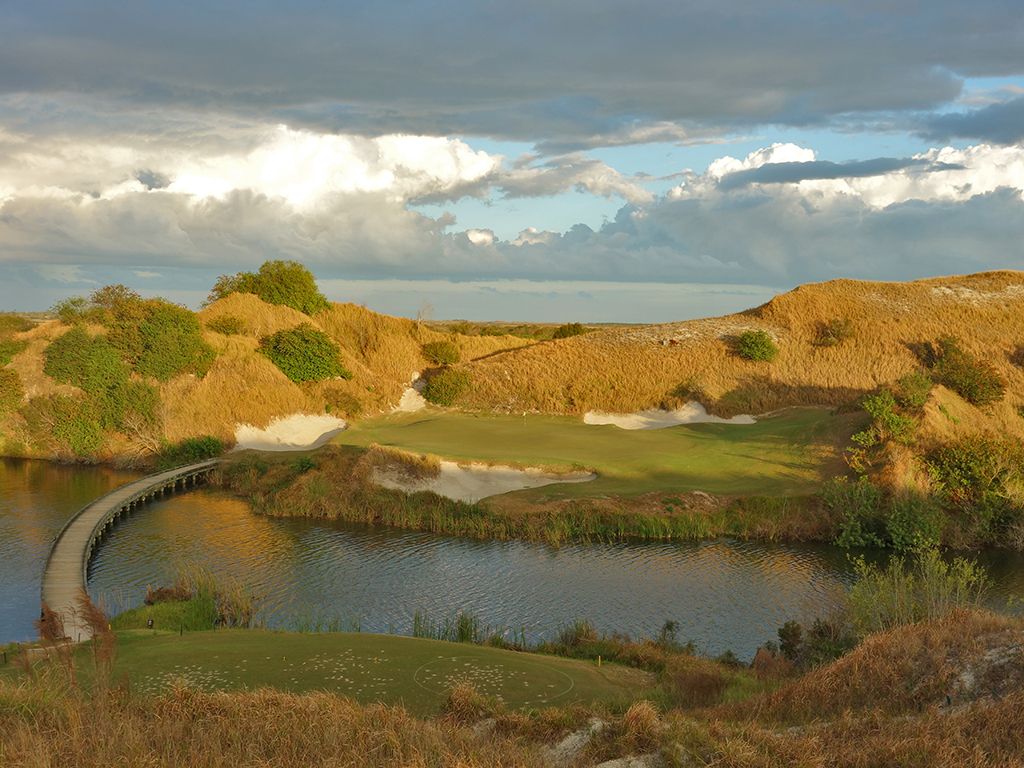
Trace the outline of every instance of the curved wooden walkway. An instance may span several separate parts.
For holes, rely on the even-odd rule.
[[[62,618],[66,637],[75,642],[85,641],[91,637],[90,629],[78,618],[78,599],[86,588],[88,566],[94,549],[103,535],[120,517],[157,496],[196,484],[216,466],[218,460],[210,460],[153,474],[118,488],[92,502],[81,510],[66,523],[53,542],[45,567],[42,580],[42,602]]]

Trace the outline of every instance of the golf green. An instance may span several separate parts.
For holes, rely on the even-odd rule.
[[[377,444],[459,461],[475,461],[563,469],[586,468],[599,474],[595,481],[576,484],[561,484],[519,493],[540,497],[630,496],[653,491],[678,492],[698,490],[719,494],[789,495],[810,492],[835,469],[836,445],[844,444],[856,425],[821,408],[799,408],[760,418],[753,424],[691,424],[651,430],[624,430],[612,425],[586,425],[579,418],[535,415],[519,416],[483,415],[431,409],[415,413],[375,417],[356,422],[334,439],[336,443],[360,446]]]

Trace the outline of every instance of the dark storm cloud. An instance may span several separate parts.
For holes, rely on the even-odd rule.
[[[1024,17],[1016,0],[912,2],[767,3],[744,0],[687,2],[589,0],[502,2],[271,3],[263,2],[196,3],[40,2],[6,6],[0,26],[0,94],[80,94],[137,108],[157,106],[275,118],[330,129],[376,133],[399,131],[482,135],[550,142],[559,148],[620,142],[649,125],[716,126],[722,130],[768,122],[796,125],[821,124],[841,114],[930,109],[958,95],[961,77],[1019,73],[1024,45]],[[676,135],[664,126],[650,135]]]
[[[951,113],[932,116],[926,120],[924,133],[930,138],[944,141],[954,138],[964,138],[1002,144],[1012,144],[1024,141],[1024,95],[1010,100],[993,104],[965,113]]]
[[[788,162],[770,163],[754,168],[730,173],[723,177],[718,186],[724,190],[735,189],[754,184],[794,183],[805,180],[819,180],[872,177],[903,170],[914,169],[923,172],[957,170],[964,168],[960,165],[945,163],[935,163],[929,160],[909,158],[877,158],[869,160],[840,163],[826,161]]]

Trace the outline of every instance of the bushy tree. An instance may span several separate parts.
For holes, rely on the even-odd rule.
[[[267,303],[287,306],[310,315],[328,308],[329,304],[318,288],[314,276],[306,267],[296,261],[266,261],[256,273],[246,272],[221,276],[214,285],[208,298],[209,303],[221,299],[232,293],[253,293]]]
[[[745,360],[769,362],[775,359],[779,350],[770,334],[762,330],[748,330],[739,335],[735,343],[736,353]]]
[[[350,378],[352,373],[345,369],[340,360],[340,351],[336,344],[324,333],[316,329],[307,322],[294,328],[283,330],[262,339],[260,343],[260,351],[265,355],[291,380],[297,382],[322,380],[339,377]]]
[[[422,354],[427,360],[436,365],[447,365],[454,364],[460,361],[461,357],[459,349],[457,345],[451,341],[447,340],[441,340],[427,343],[422,346]]]
[[[133,337],[134,347],[126,350],[127,356],[134,364],[134,369],[141,375],[153,377],[160,381],[168,381],[181,373],[187,372],[202,376],[207,372],[215,357],[215,352],[203,341],[200,323],[195,314],[186,308],[160,300],[146,302],[144,314]]]

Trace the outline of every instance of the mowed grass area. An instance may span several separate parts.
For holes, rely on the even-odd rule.
[[[450,687],[461,680],[470,681],[483,695],[498,697],[511,708],[541,707],[574,703],[629,703],[653,685],[651,674],[607,662],[599,667],[595,663],[473,645],[397,636],[362,633],[290,633],[247,629],[176,633],[136,630],[118,632],[115,679],[126,677],[134,693],[155,694],[168,690],[177,680],[204,691],[233,691],[268,687],[292,693],[323,691],[340,694],[364,703],[402,704],[413,714],[430,715],[440,711]],[[6,674],[17,674],[11,666]]]
[[[653,430],[624,430],[614,426],[587,425],[575,417],[534,415],[520,416],[486,415],[431,410],[371,418],[354,423],[334,440],[338,443],[359,446],[377,444],[454,460],[566,469],[589,469],[600,475],[594,482],[555,485],[518,493],[536,498],[630,496],[651,492],[682,492],[698,490],[723,495],[792,495],[812,492],[822,480],[840,470],[837,446],[844,444],[859,425],[858,416],[837,416],[825,408],[800,408],[761,418],[754,424],[693,424]]]

